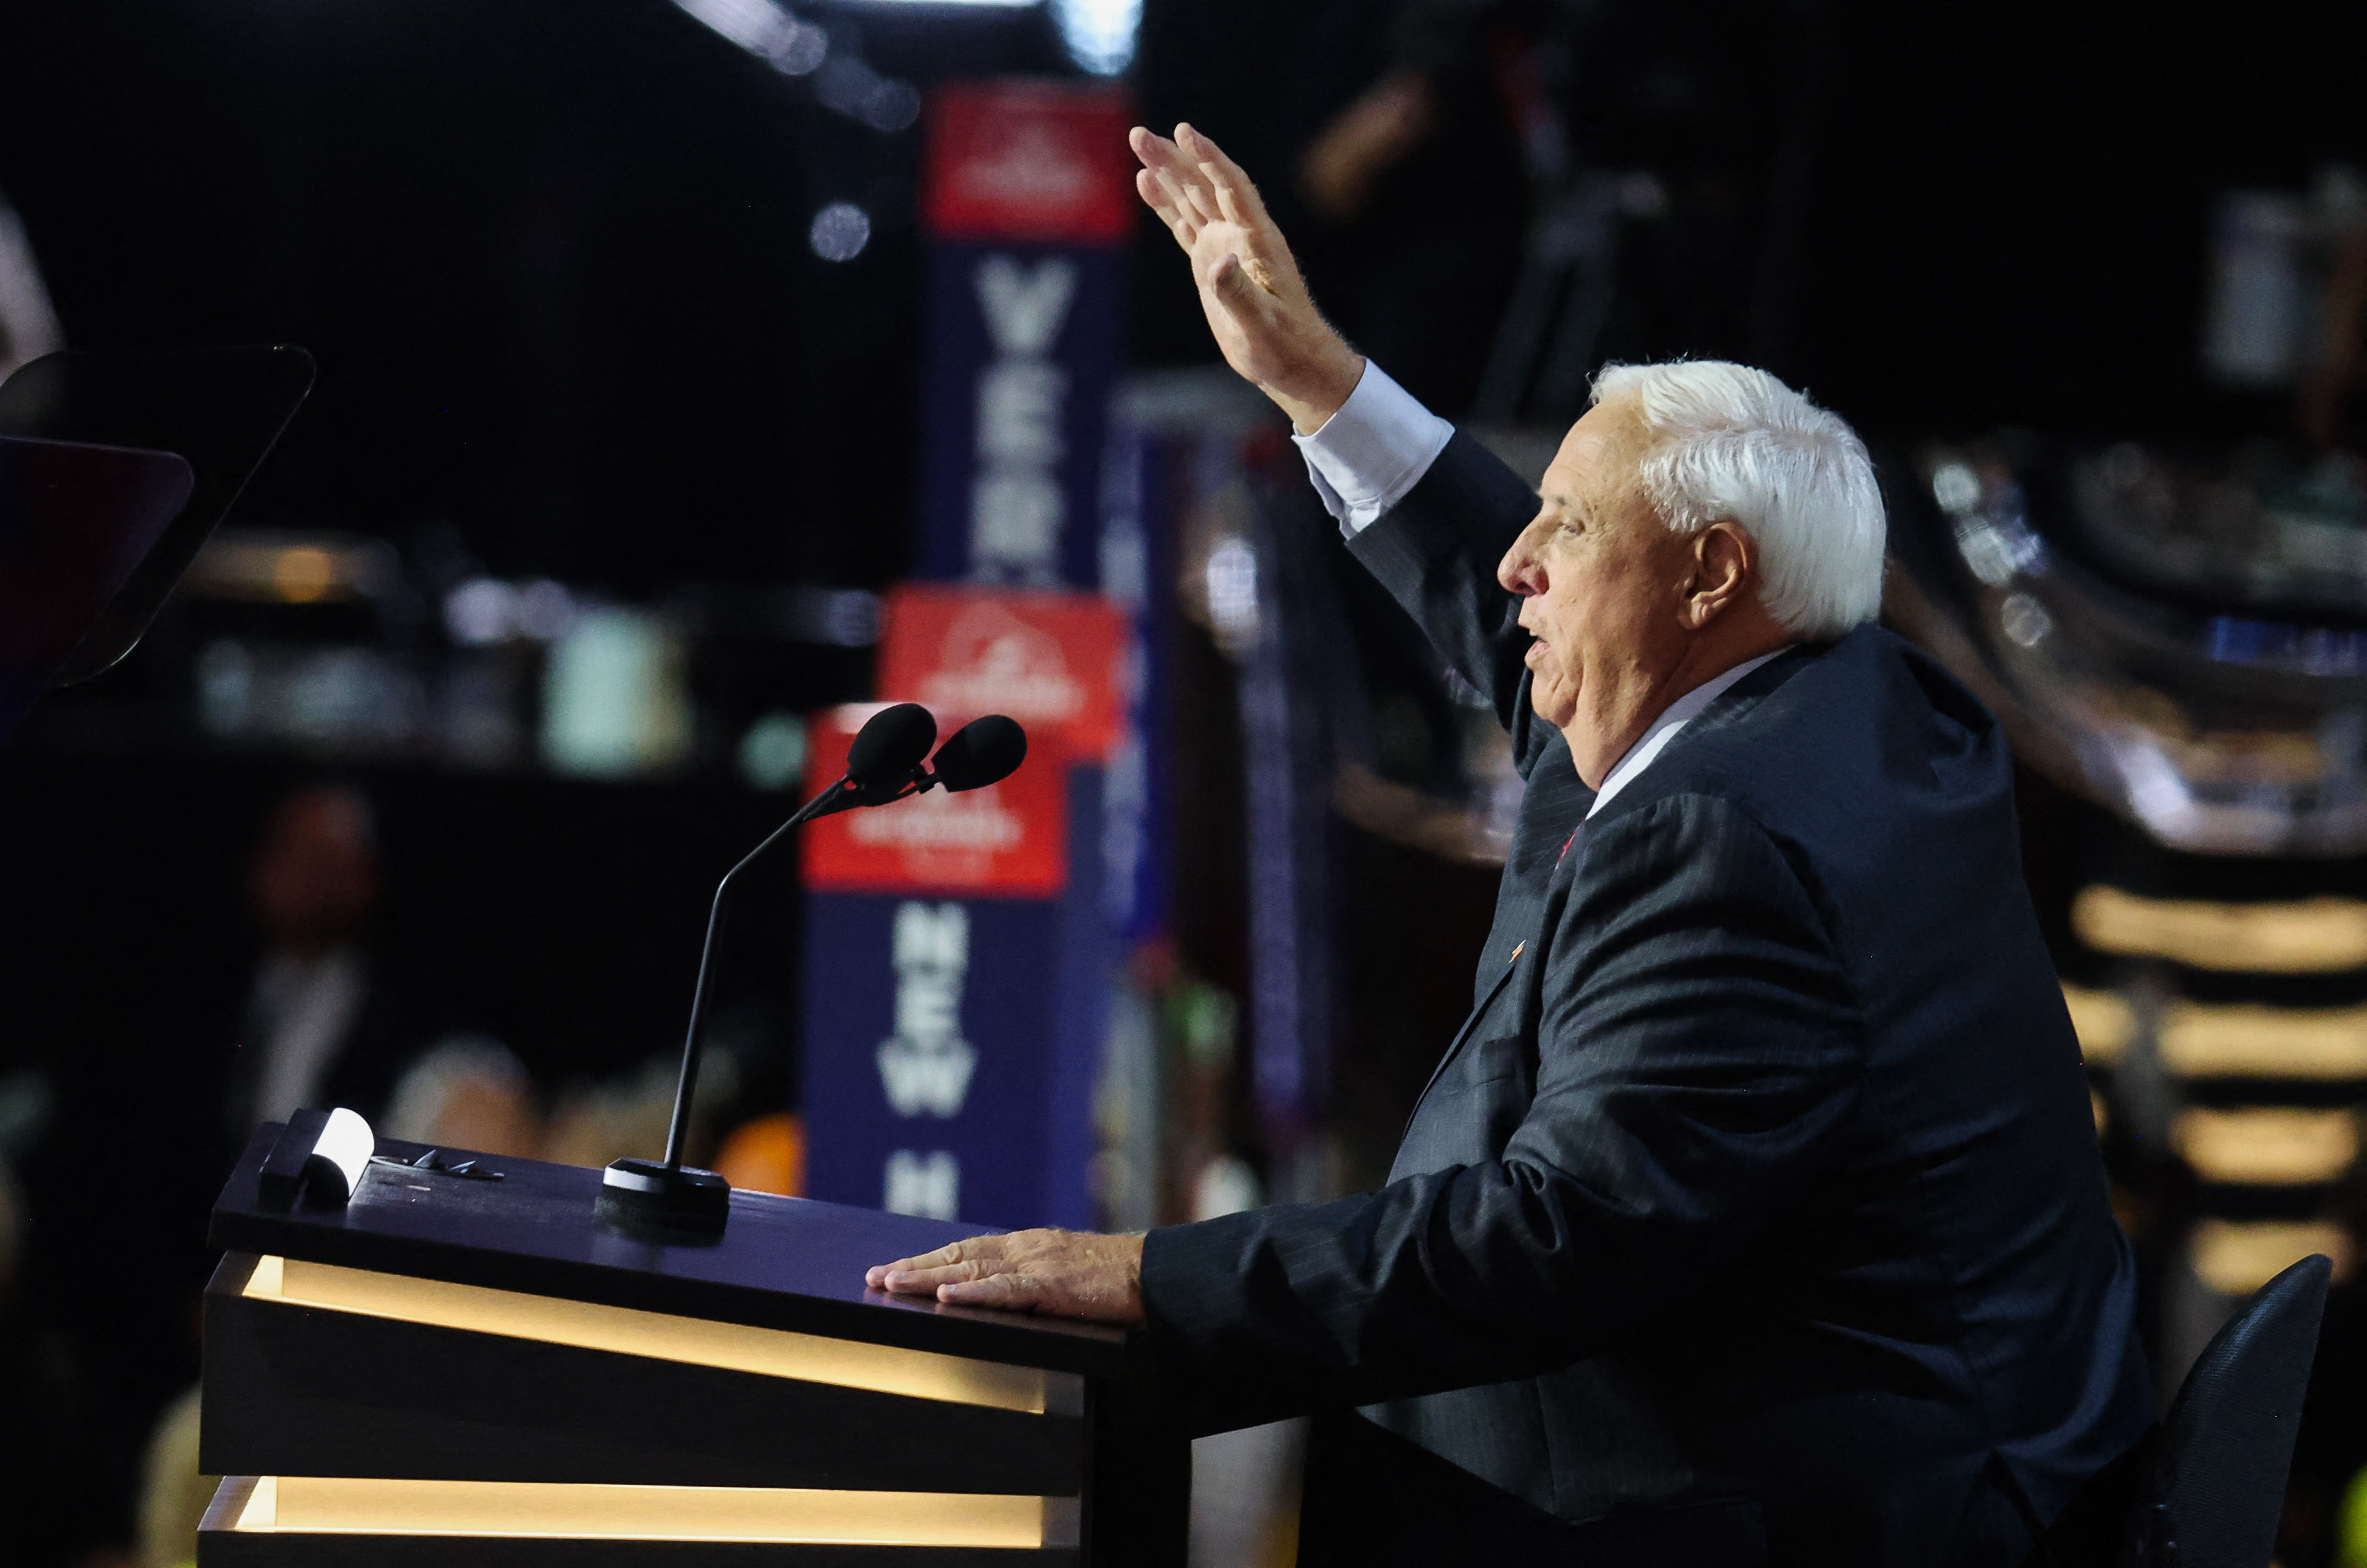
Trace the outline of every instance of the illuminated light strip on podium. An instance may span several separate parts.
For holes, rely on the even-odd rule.
[[[285,1476],[228,1477],[206,1523],[209,1529],[255,1533],[689,1541],[1040,1550],[1075,1547],[1079,1540],[1077,1499],[1024,1495]]]
[[[1033,1414],[1079,1415],[1082,1404],[1082,1379],[1070,1374],[801,1334],[263,1256],[240,1292],[246,1298],[884,1393]]]

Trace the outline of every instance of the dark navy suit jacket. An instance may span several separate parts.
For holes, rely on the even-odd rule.
[[[1305,1410],[1333,1411],[1310,1475],[1305,1561],[1423,1562],[1499,1549],[1580,1562],[1853,1565],[2019,1562],[2082,1482],[2139,1438],[2153,1413],[2135,1340],[2132,1256],[2111,1212],[2074,1034],[2021,874],[2008,752],[1994,718],[1929,658],[1874,626],[1779,656],[1734,685],[1594,818],[1563,739],[1530,713],[1522,632],[1493,571],[1535,500],[1478,445],[1458,435],[1412,494],[1351,546],[1508,723],[1529,787],[1468,1020],[1418,1104],[1387,1187],[1324,1205],[1285,1205],[1150,1233],[1142,1264],[1149,1356],[1203,1430]]]

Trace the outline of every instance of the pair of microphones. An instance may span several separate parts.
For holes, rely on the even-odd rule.
[[[928,709],[913,702],[886,707],[866,722],[851,744],[844,778],[807,805],[787,826],[855,807],[881,805],[939,787],[957,793],[993,784],[1011,775],[1025,758],[1027,738],[1019,723],[1003,715],[989,715],[966,723],[936,749],[934,769],[923,764],[936,740],[936,722]]]
[[[888,804],[939,788],[958,793],[999,783],[1020,767],[1028,748],[1023,727],[1004,715],[990,715],[970,722],[937,746],[935,717],[920,704],[901,703],[884,708],[870,718],[854,738],[843,778],[812,800],[723,875],[711,905],[663,1162],[621,1158],[606,1168],[598,1207],[603,1216],[634,1230],[696,1241],[719,1236],[728,1220],[730,1187],[722,1176],[682,1165],[698,1068],[697,1050],[710,992],[711,963],[727,892],[736,876],[798,825],[850,809]]]

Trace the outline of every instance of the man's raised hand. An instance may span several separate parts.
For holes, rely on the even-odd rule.
[[[1128,142],[1144,167],[1137,175],[1138,190],[1189,255],[1201,301],[1220,350],[1231,367],[1274,399],[1304,435],[1320,427],[1353,391],[1365,363],[1315,308],[1287,245],[1246,175],[1211,141],[1184,123],[1172,141],[1138,126]]]
[[[943,1303],[1002,1308],[1138,1326],[1144,1320],[1139,1283],[1143,1237],[1039,1229],[966,1239],[929,1254],[870,1268],[866,1274],[868,1288],[906,1294],[933,1294]]]

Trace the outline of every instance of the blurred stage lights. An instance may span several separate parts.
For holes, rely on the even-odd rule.
[[[674,0],[678,7],[714,31],[787,75],[800,77],[824,71],[816,83],[824,106],[885,131],[903,131],[918,119],[919,96],[910,84],[878,75],[851,49],[833,49],[833,40],[822,27],[803,19],[778,0]],[[1050,0],[1050,6],[1069,53],[1086,70],[1104,76],[1120,74],[1133,59],[1141,15],[1141,0]],[[853,0],[857,6],[921,13],[935,10],[1028,9],[1046,0]]]
[[[802,19],[776,0],[674,0],[679,9],[788,77],[811,77],[816,97],[824,107],[885,132],[903,131],[917,121],[922,105],[921,94],[911,83],[880,74],[863,60],[850,35],[835,40],[823,27]],[[973,4],[980,0],[945,0],[948,3]]]
[[[771,63],[786,75],[804,75],[818,68],[828,55],[830,40],[823,28],[803,22],[772,0],[674,0],[678,7],[722,37]]]
[[[887,132],[904,131],[918,119],[922,107],[921,94],[912,84],[878,74],[867,63],[850,52],[833,53],[813,77],[816,97],[826,108]]]
[[[743,779],[753,789],[774,792],[793,787],[803,776],[809,755],[809,742],[805,722],[796,714],[776,710],[760,717],[744,732],[737,750],[737,763]]]
[[[1050,0],[1050,6],[1069,52],[1083,68],[1097,74],[1114,75],[1123,72],[1134,55],[1141,12],[1141,0]],[[936,8],[1024,8],[1041,4],[1044,0],[857,0],[858,4],[920,11]]]
[[[833,202],[820,210],[810,227],[810,244],[814,253],[824,260],[838,263],[851,260],[865,249],[872,233],[869,217],[861,208],[846,202]]]
[[[1116,75],[1124,71],[1133,58],[1141,15],[1141,0],[1054,0],[1054,12],[1067,49],[1079,64],[1096,74]]]
[[[446,628],[454,643],[468,647],[488,646],[515,639],[554,643],[565,637],[576,622],[579,608],[564,585],[546,579],[513,584],[489,578],[475,578],[459,585],[446,598],[444,608]]]

